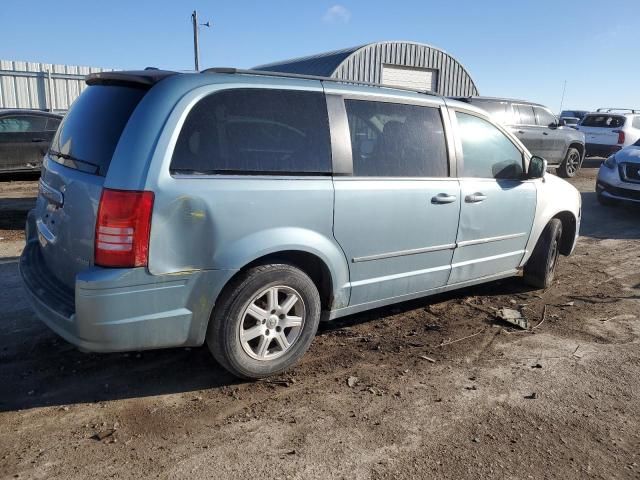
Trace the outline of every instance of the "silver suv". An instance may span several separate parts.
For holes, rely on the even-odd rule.
[[[575,176],[581,167],[585,154],[585,139],[584,134],[577,132],[575,128],[565,126],[565,122],[556,118],[545,106],[527,101],[485,97],[469,97],[459,99],[485,110],[496,120],[509,128],[529,150],[533,154],[542,157],[548,161],[549,165],[557,166],[556,170],[559,176],[566,178]]]
[[[601,108],[596,112],[587,114],[576,128],[586,136],[586,150],[588,156],[608,157],[628,146],[632,145],[640,139],[640,110],[626,109]]]
[[[321,317],[327,320],[402,301],[523,273],[526,281],[543,289],[552,283],[558,254],[572,253],[580,224],[580,195],[570,184],[545,173],[545,160],[531,156],[518,139],[476,107],[436,96],[390,88],[341,83],[337,80],[220,69],[191,74],[157,71],[94,73],[60,126],[45,157],[36,208],[28,214],[27,243],[19,267],[34,309],[42,320],[61,336],[87,351],[123,351],[207,344],[220,364],[239,377],[258,378],[280,372],[298,361],[312,342]]]

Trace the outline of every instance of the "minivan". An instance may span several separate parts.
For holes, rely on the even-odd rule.
[[[27,243],[20,262],[21,274],[35,312],[54,331],[83,350],[106,352],[207,345],[220,364],[238,377],[259,378],[278,373],[295,364],[311,344],[320,320],[329,320],[397,302],[520,274],[532,285],[544,289],[552,283],[559,253],[570,255],[580,230],[580,194],[564,180],[545,174],[546,161],[530,154],[520,141],[478,108],[434,95],[333,79],[230,69],[211,69],[198,74],[155,70],[97,73],[87,77],[87,87],[62,121],[44,161],[36,207],[29,213],[26,227]]]

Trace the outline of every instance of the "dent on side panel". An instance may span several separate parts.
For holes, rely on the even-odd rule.
[[[288,250],[308,252],[320,258],[327,266],[332,276],[334,301],[339,306],[345,306],[349,296],[343,291],[348,283],[348,273],[344,256],[333,238],[333,186],[330,178],[295,178],[243,176],[229,177],[222,176],[194,177],[183,176],[164,182],[161,195],[156,198],[152,223],[152,234],[150,242],[150,269],[154,275],[199,270],[238,270],[262,256]]]

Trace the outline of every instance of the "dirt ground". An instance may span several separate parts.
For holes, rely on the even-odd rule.
[[[546,291],[531,290],[513,279],[365,313],[324,325],[302,363],[289,373],[270,380],[252,383],[237,381],[221,370],[204,347],[128,354],[83,354],[50,332],[30,311],[19,279],[17,257],[23,243],[21,231],[25,213],[37,192],[33,178],[0,184],[0,460],[0,478],[289,478],[293,479],[476,478],[640,478],[640,208],[601,208],[593,192],[598,161],[589,161],[574,183],[583,193],[583,233],[574,256],[562,259],[554,286]],[[518,308],[534,328],[527,333],[495,320],[496,308]]]

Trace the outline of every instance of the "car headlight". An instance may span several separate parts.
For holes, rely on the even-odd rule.
[[[610,169],[615,169],[617,164],[616,162],[615,155],[612,155],[608,157],[604,163],[605,166]]]

